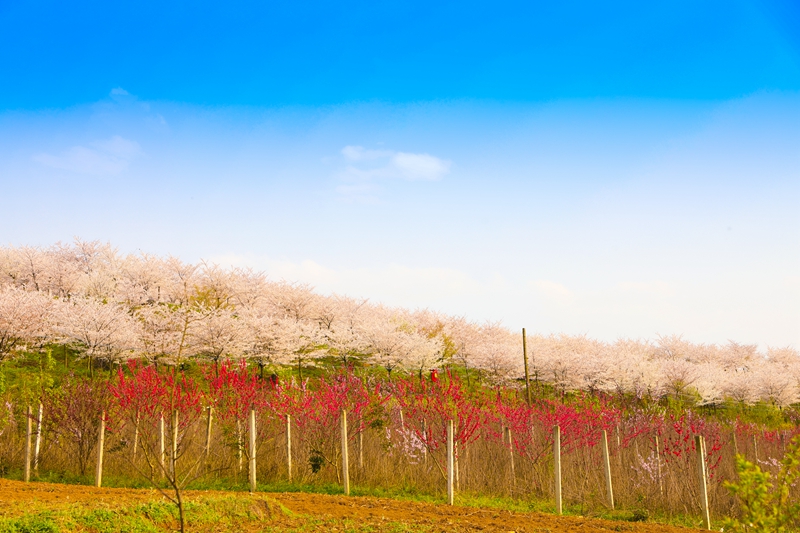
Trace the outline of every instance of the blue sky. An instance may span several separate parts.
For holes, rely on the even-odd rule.
[[[264,269],[273,277],[310,282],[324,292],[336,291],[399,305],[430,308],[541,332],[583,333],[603,339],[681,333],[695,342],[737,342],[800,346],[800,14],[793,2],[735,2],[646,3],[474,3],[350,2],[265,4],[229,3],[0,3],[0,177],[5,199],[0,215],[0,242],[45,245],[77,236],[111,241],[123,251],[143,251]]]

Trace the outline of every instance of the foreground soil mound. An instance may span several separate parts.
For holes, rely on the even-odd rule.
[[[637,533],[686,533],[697,530],[658,524],[622,522],[582,517],[563,517],[539,513],[523,513],[492,509],[440,505],[370,497],[350,497],[303,493],[259,493],[255,494],[208,491],[187,491],[187,501],[195,510],[188,518],[189,531],[263,531],[286,532],[290,531],[415,532],[454,532],[497,531],[522,533],[595,532],[623,531]],[[144,530],[166,531],[175,528],[174,516],[155,513],[153,504],[161,505],[167,511],[171,507],[157,491],[149,489],[120,489],[44,483],[25,483],[0,479],[0,521],[0,531],[30,530],[38,517],[45,517],[50,531],[131,531],[131,520],[147,520]]]

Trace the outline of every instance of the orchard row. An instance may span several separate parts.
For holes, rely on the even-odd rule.
[[[188,264],[175,259],[141,255],[121,255],[109,245],[77,241],[70,245],[56,245],[46,249],[27,247],[0,247],[0,361],[63,344],[86,359],[90,368],[98,361],[107,366],[138,359],[146,363],[176,365],[191,359],[210,361],[245,360],[267,368],[294,367],[301,371],[322,361],[339,361],[342,367],[354,363],[383,368],[390,373],[423,374],[434,368],[458,366],[468,375],[475,371],[501,385],[523,376],[523,349],[521,336],[495,323],[481,324],[431,311],[392,308],[342,296],[322,296],[303,285],[268,280],[263,274],[243,269],[224,269],[208,263]],[[676,336],[659,338],[655,342],[622,339],[612,343],[565,335],[530,335],[527,346],[531,380],[546,383],[562,392],[583,390],[657,397],[694,397],[700,403],[713,404],[728,400],[746,404],[762,401],[777,406],[789,405],[800,400],[800,358],[793,348],[772,348],[760,353],[755,346],[730,343],[724,346],[691,344]]]

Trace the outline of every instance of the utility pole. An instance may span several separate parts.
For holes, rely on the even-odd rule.
[[[531,405],[532,401],[530,388],[530,384],[528,362],[526,340],[526,332],[525,328],[522,328],[523,358],[524,356],[524,367],[527,401],[528,405]]]

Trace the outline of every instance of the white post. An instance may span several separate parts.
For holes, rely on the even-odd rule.
[[[513,438],[510,427],[506,427],[504,432],[509,444],[510,471],[511,479],[511,485],[512,489],[516,486],[515,463]]]
[[[562,503],[561,462],[560,437],[560,428],[557,424],[553,430],[553,437],[554,469],[555,489],[556,511],[559,515],[563,514]]]
[[[135,463],[137,453],[139,436],[140,422],[140,414],[141,413],[137,412],[136,416],[134,432],[134,437],[132,455],[132,459]]]
[[[709,530],[711,529],[710,515],[709,510],[707,488],[707,481],[705,459],[705,443],[703,437],[700,435],[695,435],[695,446],[697,451],[698,477],[700,491],[701,505],[705,527]]]
[[[664,488],[662,472],[662,467],[660,455],[660,443],[659,436],[655,435],[656,458],[657,470],[657,474],[660,494],[663,498],[664,492]]]
[[[255,492],[257,483],[256,476],[256,426],[255,409],[251,407],[249,415],[249,451],[250,455],[249,466],[249,474],[250,492]]]
[[[363,475],[364,463],[364,455],[363,436],[364,432],[363,423],[363,418],[359,418],[358,445],[358,453],[359,469],[360,475],[364,476]]]
[[[163,413],[161,413],[159,420],[159,438],[160,458],[161,476],[163,480],[166,470],[165,452],[166,448],[165,437],[165,426]]]
[[[347,418],[347,414],[346,410],[341,410],[341,443],[342,465],[342,473],[344,493],[346,495],[350,495],[349,470],[348,437]]]
[[[39,406],[37,420],[35,444],[34,449],[33,470],[38,474],[39,460],[39,456],[41,444],[42,436],[43,407],[43,405],[40,401]]]
[[[243,450],[244,446],[243,439],[243,435],[242,421],[237,417],[236,423],[237,439],[237,452],[238,466],[237,473],[242,471],[243,466]]]
[[[102,412],[101,416],[98,436],[96,473],[95,478],[95,487],[101,487],[102,483],[103,467],[104,445],[105,423],[105,412]]]
[[[292,480],[292,454],[291,419],[291,415],[287,414],[286,417],[286,447],[287,463],[288,479],[290,483]]]
[[[423,453],[424,463],[427,467],[428,459],[428,444],[427,427],[427,423],[426,419],[423,419],[422,424],[422,432],[424,441],[423,444]]]
[[[177,482],[177,452],[179,420],[178,418],[179,414],[177,410],[173,410],[172,417],[172,432],[171,455],[171,474]]]
[[[206,436],[205,451],[204,449],[205,457],[207,462],[210,454],[210,450],[212,435],[213,407],[209,405],[208,408],[207,419]]]
[[[609,451],[607,431],[603,429],[602,434],[602,450],[605,476],[607,493],[608,503],[611,510],[615,509],[614,502],[613,487],[612,483],[610,463],[610,455]]]
[[[31,466],[32,438],[32,409],[30,405],[27,405],[26,418],[27,423],[26,428],[26,443],[25,462],[24,481],[30,481]]]
[[[448,420],[447,427],[447,497],[449,506],[454,504],[454,429],[452,420]]]

